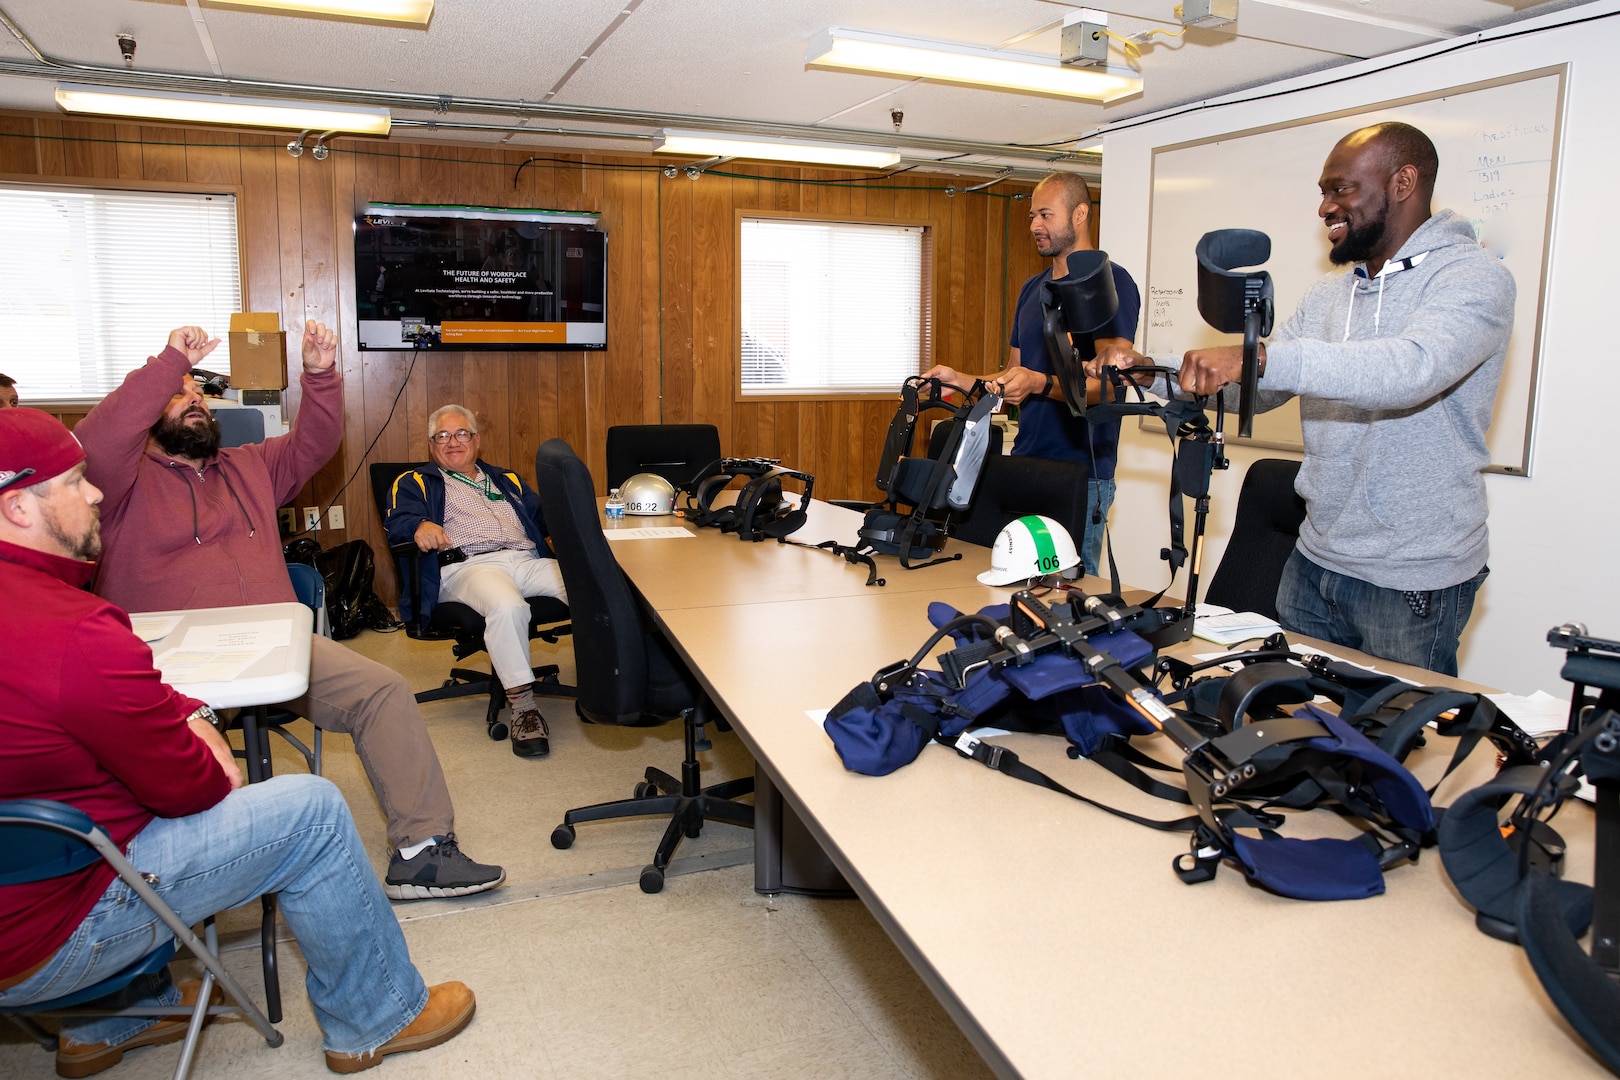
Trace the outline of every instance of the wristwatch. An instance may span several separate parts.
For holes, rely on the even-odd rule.
[[[210,706],[203,704],[186,718],[187,723],[195,719],[204,720],[222,734],[228,729],[228,723],[216,714]]]
[[[1041,396],[1050,396],[1056,381],[1052,373],[1045,373],[1045,382]]]

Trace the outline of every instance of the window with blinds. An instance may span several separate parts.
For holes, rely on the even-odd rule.
[[[23,404],[95,402],[120,384],[125,374],[161,350],[174,327],[194,324],[225,340],[230,315],[242,306],[236,201],[234,195],[10,186],[0,185],[0,338],[5,344],[0,370],[17,381]],[[229,372],[228,344],[224,340],[205,362],[209,370]]]
[[[894,393],[905,379],[925,369],[931,355],[931,242],[926,226],[848,223],[787,218],[744,217],[740,229],[740,388],[743,395]]]

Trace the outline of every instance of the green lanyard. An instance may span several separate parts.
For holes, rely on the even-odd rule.
[[[488,476],[482,476],[482,483],[477,483],[455,471],[449,471],[448,475],[474,489],[481,492],[488,500],[495,502],[504,501],[505,497],[500,491],[492,489]]]

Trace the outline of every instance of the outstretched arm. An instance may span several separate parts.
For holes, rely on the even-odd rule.
[[[279,505],[292,500],[303,486],[338,450],[343,436],[343,409],[341,373],[336,364],[338,338],[336,330],[310,319],[304,329],[301,342],[303,396],[297,416],[288,434],[269,439],[263,444],[264,458]]]
[[[191,326],[172,330],[165,349],[132,372],[75,427],[74,433],[86,450],[87,474],[93,484],[104,491],[103,516],[113,516],[126,500],[133,484],[149,430],[181,387],[183,378],[221,343],[199,327]]]

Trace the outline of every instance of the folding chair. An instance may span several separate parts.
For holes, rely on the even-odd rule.
[[[114,994],[140,976],[159,972],[177,950],[172,938],[134,964],[106,979],[49,1001],[0,1008],[0,1012],[30,1034],[47,1050],[56,1051],[59,1039],[34,1021],[36,1017],[127,1015],[161,1017],[189,1015],[190,1021],[174,1078],[184,1080],[189,1072],[206,1016],[241,1013],[274,1048],[282,1044],[283,1037],[225,969],[219,958],[213,916],[205,919],[206,944],[188,927],[86,814],[71,805],[53,801],[29,799],[0,802],[0,886],[27,883],[65,876],[104,860],[206,968],[195,1006],[128,1008],[78,1007]],[[209,1005],[216,980],[234,1005]]]

